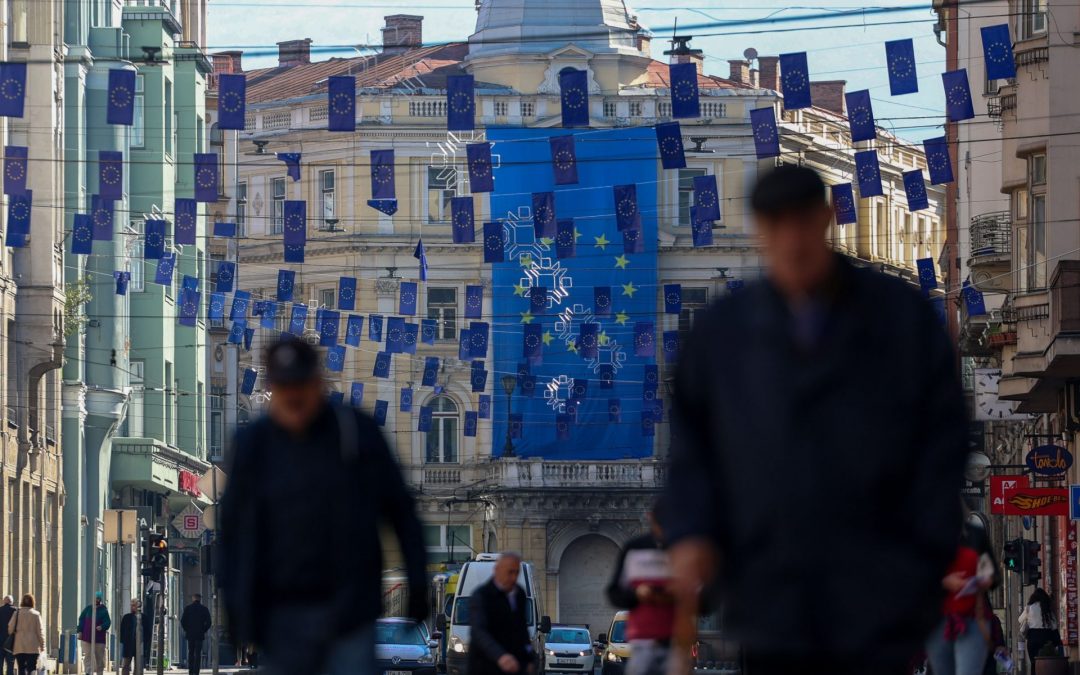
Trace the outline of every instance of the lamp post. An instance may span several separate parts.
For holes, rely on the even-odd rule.
[[[506,374],[501,379],[501,383],[504,391],[507,397],[507,428],[503,456],[505,458],[514,457],[514,446],[512,440],[511,425],[512,403],[512,396],[516,386],[516,375]]]

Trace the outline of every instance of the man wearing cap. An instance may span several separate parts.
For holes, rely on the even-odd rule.
[[[316,350],[303,341],[289,340],[272,345],[266,355],[266,376],[271,396],[268,415],[245,428],[237,438],[229,482],[221,504],[221,567],[219,577],[234,643],[257,645],[264,668],[274,675],[366,675],[374,671],[374,623],[381,610],[383,564],[378,527],[381,522],[392,527],[404,557],[409,593],[408,616],[420,622],[428,613],[425,549],[414,503],[390,449],[373,419],[358,410],[329,404]]]
[[[84,665],[84,673],[101,675],[104,671],[106,658],[106,647],[108,632],[111,626],[111,619],[108,611],[103,601],[103,596],[100,591],[95,594],[95,599],[93,605],[88,605],[81,613],[78,619],[78,633]]]
[[[12,616],[16,613],[17,609],[14,605],[14,598],[10,595],[5,595],[3,599],[3,603],[0,607],[0,645],[4,644],[8,636],[8,625]],[[3,675],[14,675],[15,671],[15,654],[2,649],[4,666]]]

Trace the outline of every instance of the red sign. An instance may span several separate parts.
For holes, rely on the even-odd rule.
[[[1068,645],[1075,646],[1080,642],[1080,620],[1078,620],[1078,605],[1077,560],[1078,551],[1076,526],[1073,521],[1062,519],[1059,523],[1060,540],[1064,543],[1059,547],[1059,567],[1061,578],[1059,586],[1059,615],[1067,618],[1063,623],[1065,641]]]
[[[1004,505],[1004,514],[1017,516],[1069,516],[1069,500],[1067,488],[1017,488],[1005,492]]]
[[[180,470],[179,473],[179,483],[181,491],[194,496],[200,496],[201,493],[198,487],[198,476],[191,472]]]
[[[1026,488],[1030,487],[1028,476],[1022,475],[1018,476],[993,476],[990,478],[991,484],[991,513],[999,515],[1005,514],[1005,491],[1012,490],[1018,488]]]

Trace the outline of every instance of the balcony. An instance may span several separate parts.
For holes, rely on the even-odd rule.
[[[547,488],[562,489],[567,488],[590,489],[632,488],[657,489],[662,487],[665,476],[664,465],[655,459],[606,461],[560,461],[535,458],[522,459],[504,459],[492,463],[489,468],[489,482],[494,487],[513,489]]]
[[[999,211],[972,217],[970,224],[971,252],[968,264],[971,269],[972,283],[982,292],[1008,292],[1011,287],[1010,269],[1012,254],[1012,228],[1010,214],[1006,211]]]

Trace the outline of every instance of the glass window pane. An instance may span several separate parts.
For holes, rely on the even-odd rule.
[[[433,424],[426,437],[426,461],[432,463],[439,462],[441,458],[439,450],[440,442],[440,430],[439,425]]]
[[[424,545],[430,548],[438,548],[442,546],[441,536],[442,534],[442,527],[437,525],[423,525],[422,529]]]
[[[457,417],[451,417],[444,420],[443,435],[443,461],[448,462],[458,462],[457,433],[457,425],[458,421]]]

